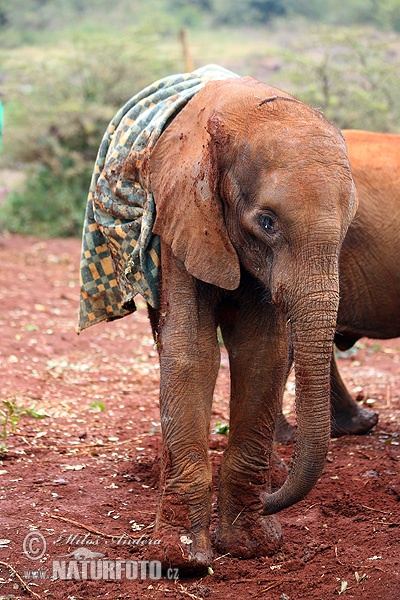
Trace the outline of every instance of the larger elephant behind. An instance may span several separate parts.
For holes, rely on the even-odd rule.
[[[335,338],[335,345],[342,351],[349,350],[360,338],[385,339],[400,337],[400,135],[357,130],[343,130],[347,146],[351,168],[359,199],[358,210],[348,230],[341,249],[339,267],[340,300]],[[365,434],[378,422],[378,413],[357,403],[350,394],[339,372],[333,350],[331,362],[331,436],[336,437],[349,434]],[[291,441],[294,433],[281,414],[278,419],[277,440],[286,442]]]

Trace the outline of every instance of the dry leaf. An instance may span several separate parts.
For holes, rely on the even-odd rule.
[[[348,582],[346,581],[341,581],[341,584],[340,591],[338,591],[339,596],[340,595],[346,591],[348,587]]]

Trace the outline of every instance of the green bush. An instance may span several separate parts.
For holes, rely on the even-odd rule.
[[[139,90],[171,69],[177,68],[172,59],[163,59],[156,55],[158,38],[147,31],[130,30],[116,38],[111,34],[106,38],[93,34],[80,35],[72,42],[65,42],[57,49],[32,49],[17,49],[4,62],[8,72],[6,112],[5,149],[2,163],[9,168],[21,163],[26,165],[28,172],[24,189],[11,194],[0,209],[0,226],[11,231],[50,236],[80,235],[91,174],[99,145],[108,123],[118,109]]]
[[[281,0],[209,0],[209,9],[212,21],[218,25],[225,24],[232,25],[236,25],[263,23],[270,21],[273,17],[284,14],[285,10],[282,4]]]
[[[289,89],[302,100],[322,110],[326,116],[341,128],[365,129],[386,132],[397,131],[400,121],[400,106],[397,100],[400,93],[400,83],[396,57],[398,40],[394,33],[390,36],[361,30],[343,28],[337,29],[320,26],[292,45],[283,55],[285,63],[284,75],[285,79],[285,89]]]
[[[0,219],[1,227],[10,231],[47,238],[48,237],[64,237],[81,235],[85,201],[85,192],[90,176],[90,172],[82,173],[74,177],[57,176],[49,167],[38,167],[38,169],[28,171],[26,189],[20,192],[14,191],[9,195],[0,213]]]

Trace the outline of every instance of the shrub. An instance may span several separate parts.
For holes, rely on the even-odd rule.
[[[340,128],[366,129],[385,132],[396,131],[400,120],[400,107],[397,101],[400,91],[400,81],[397,75],[397,37],[392,33],[392,37],[374,32],[359,31],[352,29],[335,29],[320,26],[284,53],[286,88],[290,89],[304,101],[320,109]]]
[[[6,130],[13,131],[10,139],[5,138],[8,167],[21,162],[28,166],[25,189],[13,193],[7,198],[0,212],[0,225],[12,231],[49,236],[67,236],[80,234],[91,173],[99,145],[108,123],[118,109],[135,93],[171,68],[168,61],[157,56],[157,37],[148,33],[129,30],[119,37],[91,35],[80,36],[72,42],[61,44],[57,50],[39,49],[18,49],[6,62],[8,75],[7,88],[10,92],[7,101]],[[147,43],[142,42],[145,34]]]

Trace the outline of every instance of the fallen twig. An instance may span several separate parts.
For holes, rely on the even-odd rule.
[[[196,595],[189,592],[182,584],[175,582],[175,584],[178,588],[179,585],[179,591],[183,594],[193,599],[191,600],[203,600],[202,598]],[[156,588],[152,588],[157,592],[172,593],[176,594],[176,589],[165,588],[163,587],[160,587]]]
[[[116,445],[123,445],[127,444],[132,443],[132,440],[117,440],[111,441],[107,440],[106,442],[102,442],[94,443],[90,442],[86,443],[80,443],[70,447],[75,448],[84,448],[88,449],[93,448],[104,447]]]
[[[22,578],[16,570],[11,564],[1,561],[0,560],[0,565],[6,567],[18,580],[22,586],[24,590],[31,594],[32,596],[41,600],[41,596],[32,590],[29,586]]]
[[[388,521],[369,521],[374,524],[384,525],[392,527],[400,527],[400,523]]]
[[[338,557],[338,549],[336,544],[334,547],[335,555],[335,557],[338,563],[343,566],[347,566],[346,564],[341,561]]]
[[[393,514],[389,511],[385,511],[371,507],[365,505],[361,505],[363,509],[364,508],[375,512],[378,512],[384,514],[390,515]]]
[[[387,386],[386,387],[386,404],[384,408],[391,408],[392,404],[391,403],[391,386],[389,385]]]
[[[122,535],[126,539],[133,540],[138,539],[133,537],[129,536],[124,533],[120,534],[109,534],[95,529],[95,528],[88,526],[76,521],[62,516],[56,515],[49,515],[51,518],[63,521],[75,526],[86,530],[101,537],[115,540],[121,538]]]
[[[179,587],[179,591],[183,594],[186,595],[194,600],[201,600],[203,599],[198,596],[189,592],[182,584],[178,583],[177,586]]]
[[[264,588],[255,594],[252,595],[251,598],[255,598],[258,597],[268,591],[282,584],[284,582],[281,580],[279,581],[277,581]]]
[[[92,527],[83,524],[74,520],[70,519],[69,518],[57,515],[49,515],[50,517],[51,518],[59,520],[66,522],[75,526],[86,530],[101,537],[103,537],[113,539],[117,538],[119,536],[101,532]]]
[[[244,578],[232,580],[230,580],[229,584],[249,583],[253,583],[262,584],[269,583],[273,584],[277,583],[276,579],[265,578],[259,579],[255,577],[251,578]],[[299,579],[289,578],[280,578],[279,583],[284,583],[300,581]]]
[[[361,456],[371,461],[374,460],[376,460],[377,457],[372,457],[363,451],[361,450],[357,450],[356,452]]]
[[[215,562],[224,558],[228,556],[232,556],[231,555],[230,553],[226,553],[226,554],[220,556],[214,559],[214,563]]]
[[[307,511],[315,507],[316,506],[321,504],[321,502],[317,502],[309,506],[304,510]]]
[[[243,513],[244,509],[244,507],[237,515],[233,521],[232,524],[233,526],[235,523],[241,515]]]

